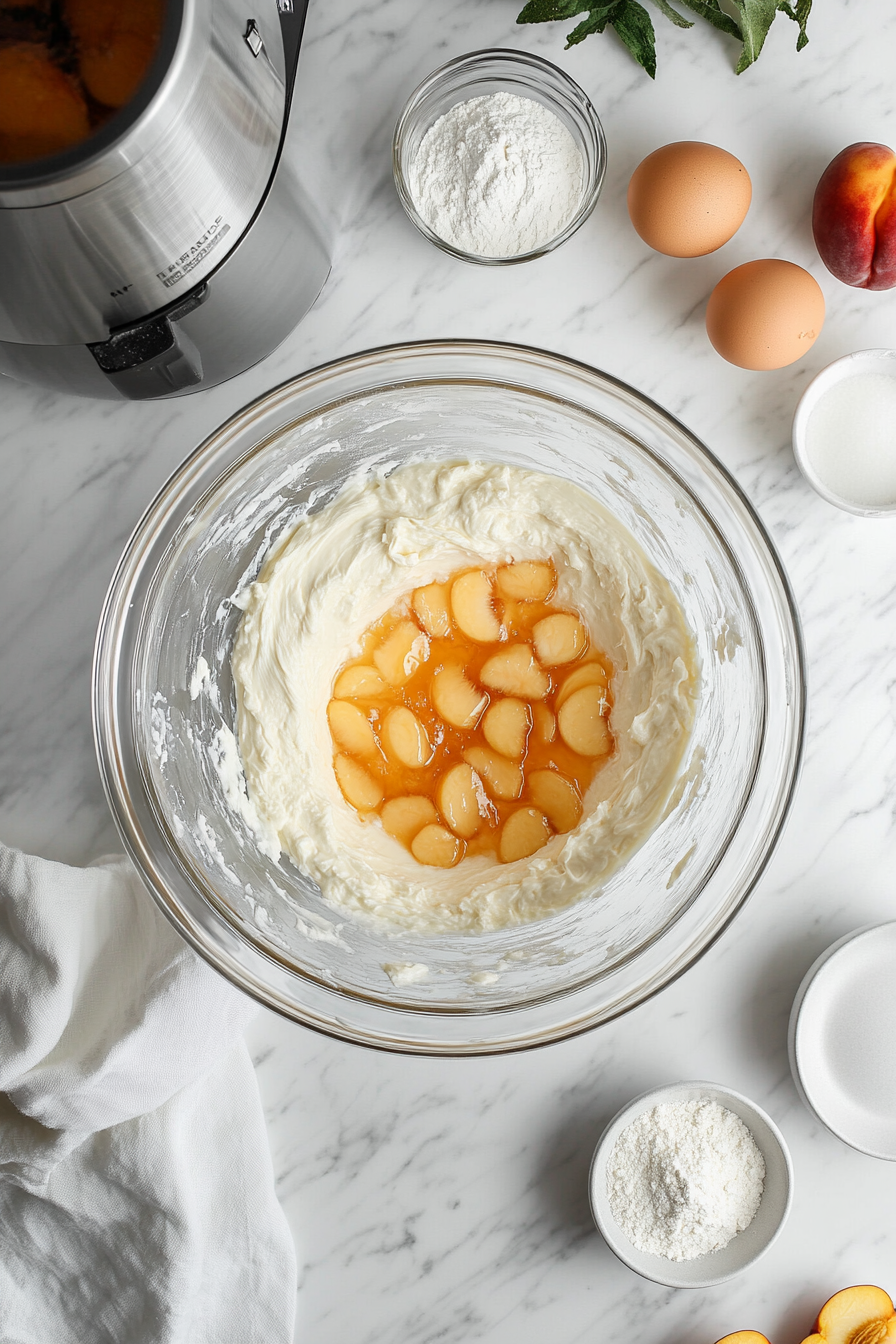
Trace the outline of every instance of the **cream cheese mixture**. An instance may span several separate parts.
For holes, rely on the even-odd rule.
[[[588,493],[565,480],[505,464],[419,462],[382,475],[363,474],[351,480],[331,503],[280,538],[248,593],[231,664],[237,696],[239,750],[266,852],[285,851],[319,886],[328,901],[401,928],[422,932],[491,930],[545,917],[594,891],[654,827],[677,775],[692,722],[697,680],[692,640],[674,593],[626,528]],[[558,571],[557,599],[580,612],[596,645],[607,652],[615,669],[611,723],[617,749],[587,791],[581,823],[525,860],[502,864],[486,854],[469,858],[453,870],[424,867],[374,820],[365,820],[345,802],[336,780],[326,710],[337,669],[357,651],[361,633],[416,587],[445,579],[465,566],[548,558]]]

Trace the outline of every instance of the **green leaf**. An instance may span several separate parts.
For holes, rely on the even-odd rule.
[[[517,18],[516,23],[523,24],[545,22],[569,19],[589,10],[593,7],[589,0],[529,0]]]
[[[778,10],[778,0],[733,0],[740,15],[740,26],[743,39],[743,48],[736,67],[736,74],[742,73],[758,58],[769,30]]]
[[[652,22],[646,9],[636,0],[622,0],[619,10],[610,20],[617,34],[638,62],[647,72],[651,78],[655,78],[656,68],[655,34]]]
[[[779,0],[778,9],[785,14],[792,20],[798,23],[800,31],[797,39],[796,48],[799,53],[808,43],[809,39],[806,29],[807,22],[812,8],[812,0],[798,0],[795,9],[785,0]]]
[[[693,21],[688,20],[678,13],[668,2],[668,0],[654,0],[657,6],[666,18],[668,18],[672,23],[681,28],[690,28],[694,26]]]
[[[740,28],[735,20],[720,8],[719,0],[680,0],[681,3],[720,30],[742,41],[742,34]]]
[[[583,21],[568,35],[565,50],[577,44],[593,33],[602,33],[606,28],[608,24],[614,21],[616,12],[626,0],[610,0],[607,4],[589,5],[591,11],[589,17]]]
[[[654,79],[656,70],[655,32],[649,13],[638,0],[527,0],[517,19],[520,24],[567,20],[583,14],[587,15],[567,36],[566,49],[577,44],[593,33],[602,33],[610,25],[637,61]],[[676,0],[679,4],[743,44],[736,68],[739,75],[758,58],[776,14],[782,12],[799,25],[797,51],[803,50],[809,39],[806,30],[813,0],[730,0],[738,15],[738,20],[721,8],[720,0]],[[661,13],[674,24],[684,29],[695,26],[667,0],[653,0]]]

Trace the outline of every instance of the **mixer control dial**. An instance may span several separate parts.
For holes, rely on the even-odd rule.
[[[264,50],[264,44],[262,36],[255,20],[248,20],[244,35],[244,39],[254,57],[257,58]]]

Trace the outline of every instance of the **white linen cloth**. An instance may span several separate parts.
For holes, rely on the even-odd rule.
[[[36,859],[0,845],[0,1229],[0,1341],[7,1344],[291,1344],[295,1309],[296,1263],[291,1234],[275,1194],[269,1146],[256,1078],[241,1033],[257,1009],[189,949],[157,910],[130,864],[119,858],[82,870]]]

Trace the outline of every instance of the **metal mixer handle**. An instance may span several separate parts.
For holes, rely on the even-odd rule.
[[[112,335],[105,341],[87,346],[100,368],[126,399],[141,400],[164,396],[200,383],[203,375],[201,357],[197,346],[178,325],[179,320],[197,308],[208,295],[208,284],[204,283],[164,313],[154,316]]]
[[[284,51],[285,91],[284,129],[287,121],[297,72],[299,55],[309,0],[277,0]]]

